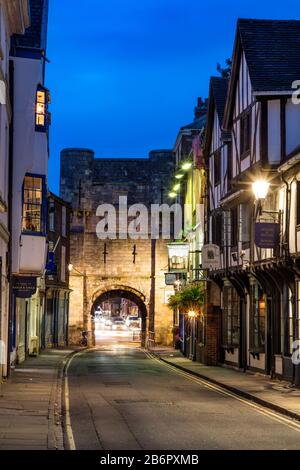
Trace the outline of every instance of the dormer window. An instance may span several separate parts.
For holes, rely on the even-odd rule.
[[[46,132],[48,128],[48,93],[47,89],[39,85],[37,89],[36,96],[36,102],[35,123],[36,131],[39,132]]]

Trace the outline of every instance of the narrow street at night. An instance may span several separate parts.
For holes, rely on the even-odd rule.
[[[70,400],[70,417],[76,450],[107,450],[200,449],[212,450],[223,449],[279,449],[298,449],[300,444],[300,425],[293,421],[265,411],[249,402],[245,402],[214,390],[203,385],[197,379],[184,377],[181,373],[160,362],[132,344],[114,342],[97,349],[80,353],[73,358],[68,371]]]
[[[299,0],[272,1],[126,0],[63,0],[0,0],[0,470],[28,462],[31,467],[97,467],[105,465],[136,469],[142,466],[196,465],[201,470],[205,467],[246,464],[271,466],[270,455],[278,466],[290,466],[286,455],[300,454],[300,25]]]

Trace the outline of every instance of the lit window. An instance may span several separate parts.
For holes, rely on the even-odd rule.
[[[39,86],[36,93],[36,109],[35,118],[36,130],[38,131],[45,132],[48,126],[48,93],[46,89],[41,86]]]
[[[26,175],[24,180],[23,193],[23,208],[22,231],[24,233],[28,232],[33,233],[39,233],[43,232],[44,227],[43,220],[43,201],[44,185],[43,178],[41,177]]]

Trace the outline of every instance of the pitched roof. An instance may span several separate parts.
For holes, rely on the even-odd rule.
[[[251,79],[253,90],[258,92],[269,91],[286,91],[292,89],[292,81],[299,80],[300,74],[300,21],[294,20],[272,20],[238,19],[238,32],[240,36],[241,44],[244,51]]]
[[[187,129],[196,130],[201,130],[204,126],[205,128],[206,120],[206,113],[199,118],[197,118],[191,123],[182,127],[181,126],[181,130],[189,130]]]
[[[213,97],[215,102],[215,106],[219,119],[220,125],[222,124],[224,113],[226,102],[227,94],[229,79],[220,77],[211,77],[211,86]]]
[[[207,120],[205,142],[205,155],[208,156],[210,151],[210,147],[213,130],[214,122],[214,113],[216,109],[219,120],[220,128],[222,124],[226,102],[229,79],[220,77],[211,77],[210,82],[210,87],[209,100]]]
[[[46,49],[47,35],[48,12],[49,0],[29,0],[30,14],[30,26],[26,29],[25,34],[21,35],[14,35],[13,40],[13,46],[19,46],[28,48],[39,49]]]

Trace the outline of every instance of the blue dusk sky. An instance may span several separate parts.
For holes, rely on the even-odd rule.
[[[300,19],[299,0],[272,1],[268,0],[205,0],[84,0],[50,0],[47,56],[51,62],[47,67],[46,82],[51,91],[52,123],[50,137],[50,156],[49,180],[51,191],[59,192],[59,151],[65,147],[85,147],[93,149],[98,157],[147,157],[149,150],[173,147],[179,127],[192,121],[197,96],[207,97],[209,77],[216,74],[216,62],[224,63],[226,58],[231,56],[237,18]]]

